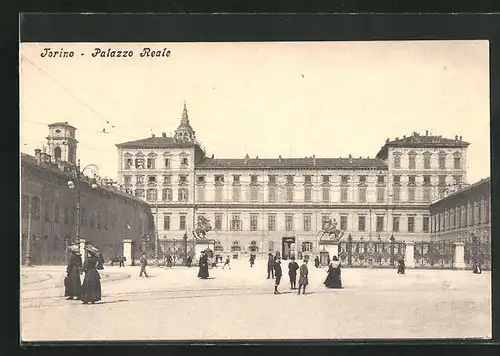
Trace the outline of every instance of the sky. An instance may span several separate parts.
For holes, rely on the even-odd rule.
[[[44,144],[50,123],[65,121],[77,128],[78,154],[83,164],[95,163],[99,166],[101,176],[116,178],[118,153],[115,144],[162,134],[172,135],[180,122],[183,106],[186,101],[190,122],[208,155],[214,154],[216,158],[242,158],[247,154],[264,158],[317,156],[322,157],[374,157],[386,140],[428,130],[433,134],[453,138],[458,135],[469,143],[467,181],[471,183],[490,175],[489,96],[489,41],[384,41],[380,42],[170,43],[23,43],[20,47],[20,108],[21,152],[32,154]],[[110,58],[92,57],[95,48],[134,51],[132,58]],[[74,51],[73,58],[41,57],[45,49]],[[145,47],[157,50],[170,49],[170,57],[143,57],[139,55]]]

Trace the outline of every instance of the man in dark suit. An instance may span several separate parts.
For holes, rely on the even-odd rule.
[[[270,279],[271,274],[273,279],[274,279],[274,263],[275,261],[272,254],[270,253],[268,253],[268,258],[267,275],[267,279]]]
[[[275,287],[274,294],[281,294],[278,290],[278,286],[279,286],[282,275],[281,262],[278,258],[274,263],[275,282]]]

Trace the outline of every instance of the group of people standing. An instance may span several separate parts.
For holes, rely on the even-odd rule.
[[[301,294],[305,294],[305,290],[308,283],[308,275],[307,260],[304,260],[302,266],[299,266],[294,257],[291,257],[291,261],[288,265],[288,272],[290,283],[290,289],[293,290],[297,289],[296,285],[297,283],[297,271],[299,271],[299,282],[298,293],[299,295],[302,288],[303,293]],[[270,252],[268,255],[268,266],[267,273],[268,271],[267,279],[273,278],[275,281],[275,285],[274,294],[281,294],[278,290],[282,276],[281,260],[278,252],[274,257]]]
[[[83,264],[78,245],[71,245],[68,249],[71,254],[68,261],[67,272],[65,279],[65,296],[69,300],[81,300],[83,304],[94,303],[101,300],[101,289],[100,276],[97,269],[102,269],[103,267],[102,257],[97,248],[90,246],[85,247],[86,258]],[[81,282],[80,273],[85,273],[83,283]]]

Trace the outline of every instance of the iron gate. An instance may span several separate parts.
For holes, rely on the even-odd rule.
[[[482,269],[487,270],[491,270],[491,243],[484,243],[473,241],[465,242],[464,255],[464,261],[467,269],[472,269],[476,263],[480,262]]]
[[[344,267],[376,267],[380,268],[389,267],[394,267],[399,259],[404,259],[405,253],[405,244],[401,242],[369,241],[344,241],[339,243],[339,259]]]
[[[414,262],[415,268],[431,268],[452,269],[454,262],[454,244],[450,241],[439,241],[435,242],[415,242],[414,249]]]
[[[172,256],[172,265],[185,265],[187,256],[195,257],[196,250],[195,248],[196,244],[194,238],[193,240],[183,239],[177,240],[165,240],[161,241],[161,249],[159,259],[166,263],[167,256]]]

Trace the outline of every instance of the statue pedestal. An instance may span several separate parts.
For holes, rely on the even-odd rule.
[[[195,242],[196,242],[195,249],[195,257],[199,259],[199,257],[203,251],[208,250],[206,249],[211,250],[212,254],[211,256],[209,255],[210,258],[213,258],[214,249],[215,245],[215,240],[213,239],[196,239]]]
[[[337,256],[338,258],[339,248],[339,241],[326,240],[324,241],[320,241],[319,244],[319,252],[324,251],[328,252],[330,259],[331,260],[333,256]]]

